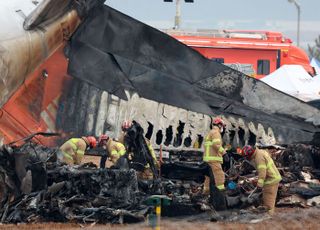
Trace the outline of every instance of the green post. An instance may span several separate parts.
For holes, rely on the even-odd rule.
[[[161,206],[163,205],[165,206],[170,204],[171,200],[170,198],[164,195],[152,195],[147,199],[145,203],[149,206],[150,206],[154,207],[154,211],[153,213],[148,215],[148,222],[151,227],[156,230],[160,230],[161,214]]]

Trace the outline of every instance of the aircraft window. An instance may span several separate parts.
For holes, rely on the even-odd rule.
[[[211,58],[211,60],[212,60],[219,63],[224,63],[224,58]]]
[[[270,72],[270,61],[268,60],[258,60],[257,66],[258,66],[257,70],[257,74],[260,75],[268,75]]]

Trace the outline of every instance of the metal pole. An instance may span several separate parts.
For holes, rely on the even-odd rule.
[[[297,45],[299,48],[300,40],[300,20],[301,8],[299,4],[296,0],[288,0],[288,2],[293,3],[297,9],[297,14],[298,12],[297,19]]]
[[[163,161],[162,150],[162,145],[160,145],[159,158],[159,178],[161,178],[161,166]]]
[[[180,0],[176,0],[176,13],[175,20],[175,24],[174,28],[176,29],[180,29],[181,15]]]
[[[299,4],[295,2],[295,4],[297,8],[298,12],[298,16],[297,29],[297,45],[299,48],[300,40],[300,15],[301,11],[300,6]]]
[[[160,200],[156,207],[156,212],[157,222],[155,230],[160,230],[161,222],[161,199],[159,198]]]

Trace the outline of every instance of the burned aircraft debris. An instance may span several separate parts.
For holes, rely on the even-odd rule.
[[[137,122],[133,120],[132,123],[131,127],[126,131],[126,135],[124,137],[124,144],[128,152],[132,153],[132,162],[139,163],[140,167],[144,168],[148,163],[150,167],[153,174],[154,178],[158,178],[158,173],[151,154],[145,139],[144,135],[144,131],[140,124]],[[135,166],[138,164],[134,164]],[[138,170],[141,171],[143,170]]]
[[[33,143],[29,143],[18,148],[14,148],[12,154],[4,149],[1,152],[1,179],[5,178],[1,186],[2,207],[1,218],[2,222],[10,223],[48,221],[66,221],[112,223],[135,222],[143,220],[145,215],[150,208],[142,204],[144,196],[138,191],[138,185],[135,170],[99,169],[94,166],[85,164],[78,167],[72,167],[65,165],[61,165],[51,160],[51,154],[57,150],[48,148]],[[28,178],[31,189],[25,191],[20,185]],[[27,166],[20,164],[18,158],[23,154]],[[29,170],[19,178],[18,173],[25,170]],[[30,171],[32,177],[28,176]]]
[[[224,114],[230,120],[243,119],[251,129],[238,126],[226,135],[232,140],[236,139],[243,146],[247,135],[250,143],[254,145],[259,137],[252,129],[261,129],[270,136],[274,133],[278,143],[306,142],[319,145],[320,136],[319,129],[319,111],[289,96],[274,90],[262,83],[231,69],[208,60],[166,35],[140,23],[106,6],[99,5],[88,12],[82,12],[81,16],[88,16],[71,41],[68,52],[70,59],[69,72],[72,76],[90,83],[90,85],[82,82],[74,84],[69,93],[73,98],[67,111],[59,111],[67,117],[62,123],[56,122],[65,131],[76,129],[76,133],[96,133],[97,120],[103,120],[103,127],[98,127],[101,132],[107,130],[113,117],[109,117],[97,108],[107,101],[115,102],[109,111],[114,111],[121,101],[113,100],[117,94],[121,99],[134,95],[124,91],[136,92],[142,97],[166,104],[209,115],[216,114]],[[163,208],[163,216],[193,215],[209,211],[231,208],[244,208],[258,204],[259,194],[253,193],[254,187],[252,183],[255,177],[249,164],[231,152],[224,168],[227,174],[226,186],[229,190],[226,196],[218,191],[211,184],[211,200],[201,194],[204,176],[213,176],[205,163],[201,162],[201,154],[197,151],[178,153],[175,159],[170,152],[169,160],[162,163],[160,179],[153,181],[138,181],[134,169],[98,169],[95,165],[89,164],[73,167],[55,163],[55,149],[29,142],[21,147],[4,147],[0,152],[0,166],[1,222],[8,223],[50,221],[65,221],[109,223],[129,223],[143,221],[151,208],[145,202],[151,194],[159,193],[171,198],[171,205]],[[320,192],[319,148],[302,145],[287,148],[276,152],[277,162],[284,179],[279,190],[279,205],[318,205]],[[150,121],[147,136],[154,134],[157,143],[177,147],[183,145],[188,147],[195,143],[190,136],[196,137],[198,149],[203,143],[202,133],[190,133],[193,125],[179,119],[177,127],[169,125],[163,130],[154,129],[155,125]],[[26,28],[37,27],[39,22],[33,14],[25,24]],[[221,214],[210,219],[231,220]],[[103,89],[115,95],[106,95]],[[84,94],[77,98],[79,90]],[[93,26],[96,22],[102,28]],[[146,147],[144,142],[139,148]],[[167,116],[163,108],[162,115]],[[49,9],[52,3],[45,6]],[[128,36],[134,42],[129,42]],[[87,95],[92,96],[87,101]],[[97,4],[92,0],[92,5]]]
[[[263,125],[263,127],[271,128],[277,143],[287,144],[299,142],[319,145],[319,132],[320,116],[319,110],[283,93],[275,90],[262,82],[252,78],[221,64],[208,60],[195,51],[189,48],[167,35],[116,11],[105,5],[93,9],[72,37],[68,51],[68,55],[70,59],[68,70],[69,74],[123,99],[127,98],[125,91],[136,92],[140,96],[151,100],[208,115],[223,114],[230,120],[241,118],[247,123],[253,122],[255,126]],[[157,132],[157,141],[162,143],[165,130]],[[176,139],[175,145],[179,144],[182,140]],[[252,136],[252,142],[256,139]]]
[[[27,143],[19,147],[13,146],[3,146],[0,152],[1,222],[6,223],[55,221],[63,222],[70,221],[82,223],[132,223],[146,220],[147,215],[152,211],[152,207],[147,205],[147,201],[150,195],[156,194],[168,197],[170,204],[163,207],[162,215],[167,217],[205,214],[207,220],[214,220],[231,221],[240,220],[242,215],[258,211],[249,207],[259,205],[259,194],[253,193],[256,176],[246,161],[230,150],[229,159],[224,166],[227,170],[226,185],[228,190],[225,196],[221,194],[213,188],[211,192],[211,199],[202,194],[204,176],[209,174],[207,165],[201,161],[201,153],[197,151],[186,151],[180,152],[176,150],[171,151],[171,157],[165,159],[162,165],[160,178],[155,181],[141,181],[137,179],[135,169],[116,169],[98,168],[94,165],[89,163],[78,166],[70,166],[58,163],[54,159],[55,149],[39,145],[27,139]],[[308,167],[304,165],[298,168],[284,167],[286,160],[278,160],[277,163],[283,178],[278,194],[279,206],[286,205],[304,207],[318,205],[320,192],[320,176],[317,159],[320,152],[318,148],[303,145],[305,151],[312,149],[311,162],[314,167]],[[288,148],[270,151],[273,157],[279,159],[286,159],[278,156],[295,154],[290,145]],[[215,210],[232,208],[236,214],[231,218],[222,212],[215,212]],[[290,174],[297,174],[303,172],[302,178],[297,177],[293,178]],[[256,219],[262,216],[252,214],[252,218]],[[235,211],[248,208],[247,211]],[[299,150],[303,151],[301,145]],[[154,185],[159,189],[154,189]]]

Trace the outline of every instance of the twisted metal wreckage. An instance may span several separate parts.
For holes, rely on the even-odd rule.
[[[65,53],[69,57],[68,73],[76,78],[74,88],[63,95],[60,101],[66,105],[59,113],[57,119],[59,128],[82,135],[87,133],[77,126],[83,126],[83,115],[90,112],[76,111],[76,105],[96,111],[91,118],[97,121],[99,113],[90,104],[91,100],[76,99],[82,86],[88,88],[85,84],[89,83],[93,92],[94,104],[98,104],[98,97],[104,90],[123,99],[130,99],[126,91],[138,93],[140,97],[207,115],[223,115],[229,122],[241,119],[247,124],[251,123],[271,129],[277,144],[303,143],[307,145],[289,145],[288,149],[275,155],[283,178],[283,185],[279,191],[280,198],[287,198],[281,204],[288,204],[288,198],[311,198],[319,195],[319,148],[310,145],[320,146],[320,115],[319,110],[226,66],[209,60],[165,34],[133,19],[103,4],[104,1],[78,1],[84,5],[76,7],[84,19],[72,37]],[[236,185],[225,198],[211,184],[211,197],[208,201],[201,193],[204,176],[213,176],[205,163],[201,162],[201,151],[170,152],[171,159],[161,165],[159,178],[153,181],[138,181],[135,172],[142,165],[148,163],[148,150],[144,148],[133,148],[136,157],[126,164],[118,165],[123,169],[98,169],[90,163],[75,167],[57,164],[54,158],[55,149],[39,145],[27,140],[23,146],[4,146],[1,151],[0,171],[1,189],[1,222],[67,221],[111,223],[136,222],[144,220],[146,215],[152,211],[145,201],[152,194],[166,194],[171,200],[171,205],[163,207],[163,215],[169,216],[207,213],[207,219],[228,219],[228,217],[213,215],[213,211],[229,208],[245,208],[255,203],[258,194],[247,198],[253,188],[248,173],[252,172],[247,163],[231,152],[230,159],[224,166],[228,176],[227,182],[234,181]],[[53,18],[60,16],[43,7],[39,11],[26,19],[25,28],[31,30],[43,23],[43,12]],[[66,12],[73,1],[69,0],[61,4],[65,10],[54,8],[56,12]],[[226,132],[231,144],[235,136],[233,132]],[[138,135],[140,142],[143,140],[141,131]],[[304,205],[304,200],[300,200],[297,204]],[[42,1],[43,6],[51,1]],[[311,175],[311,179],[305,179],[306,175]],[[306,180],[304,186],[299,180]],[[316,199],[308,203],[317,203]],[[231,129],[235,124],[230,122]]]
[[[68,73],[73,76],[121,98],[126,99],[125,89],[137,93],[140,97],[192,111],[209,115],[217,114],[224,115],[231,120],[233,118],[241,118],[247,123],[253,122],[257,127],[259,123],[264,127],[271,127],[277,143],[284,144],[302,142],[312,144],[320,144],[319,132],[320,116],[319,110],[303,102],[276,90],[262,82],[247,76],[226,66],[207,59],[195,51],[167,35],[159,31],[133,19],[105,5],[93,9],[89,12],[87,17],[74,34],[71,39],[67,53],[69,60]]]
[[[130,130],[132,135],[125,140],[132,152],[132,158],[128,158],[126,154],[113,168],[97,168],[95,164],[89,163],[78,166],[69,166],[56,161],[56,149],[39,145],[31,141],[34,136],[24,139],[25,143],[18,147],[13,144],[3,146],[0,152],[0,175],[1,209],[0,214],[2,223],[57,221],[62,222],[72,221],[82,223],[134,223],[144,221],[148,214],[154,213],[153,204],[148,200],[157,194],[162,199],[166,199],[168,204],[162,206],[162,216],[173,217],[185,217],[191,215],[195,218],[214,221],[220,220],[227,221],[251,221],[255,219],[264,219],[264,216],[254,211],[243,211],[248,207],[259,205],[259,198],[261,194],[253,193],[254,189],[253,180],[257,179],[250,164],[232,151],[228,152],[229,160],[225,161],[223,166],[227,176],[226,183],[229,188],[225,196],[211,184],[209,200],[202,192],[204,176],[209,176],[214,182],[212,173],[209,166],[200,160],[202,158],[200,152],[186,151],[170,151],[171,159],[165,159],[160,168],[161,175],[155,172],[155,180],[138,180],[135,171],[143,170],[144,166],[153,162],[149,150],[140,146],[146,145],[141,127],[136,123]],[[290,146],[284,150],[274,149],[271,154],[276,161],[283,178],[279,189],[277,206],[285,205],[303,207],[320,205],[320,171],[319,167],[320,157],[320,148],[300,144]],[[232,208],[233,215],[223,212],[215,212]]]

